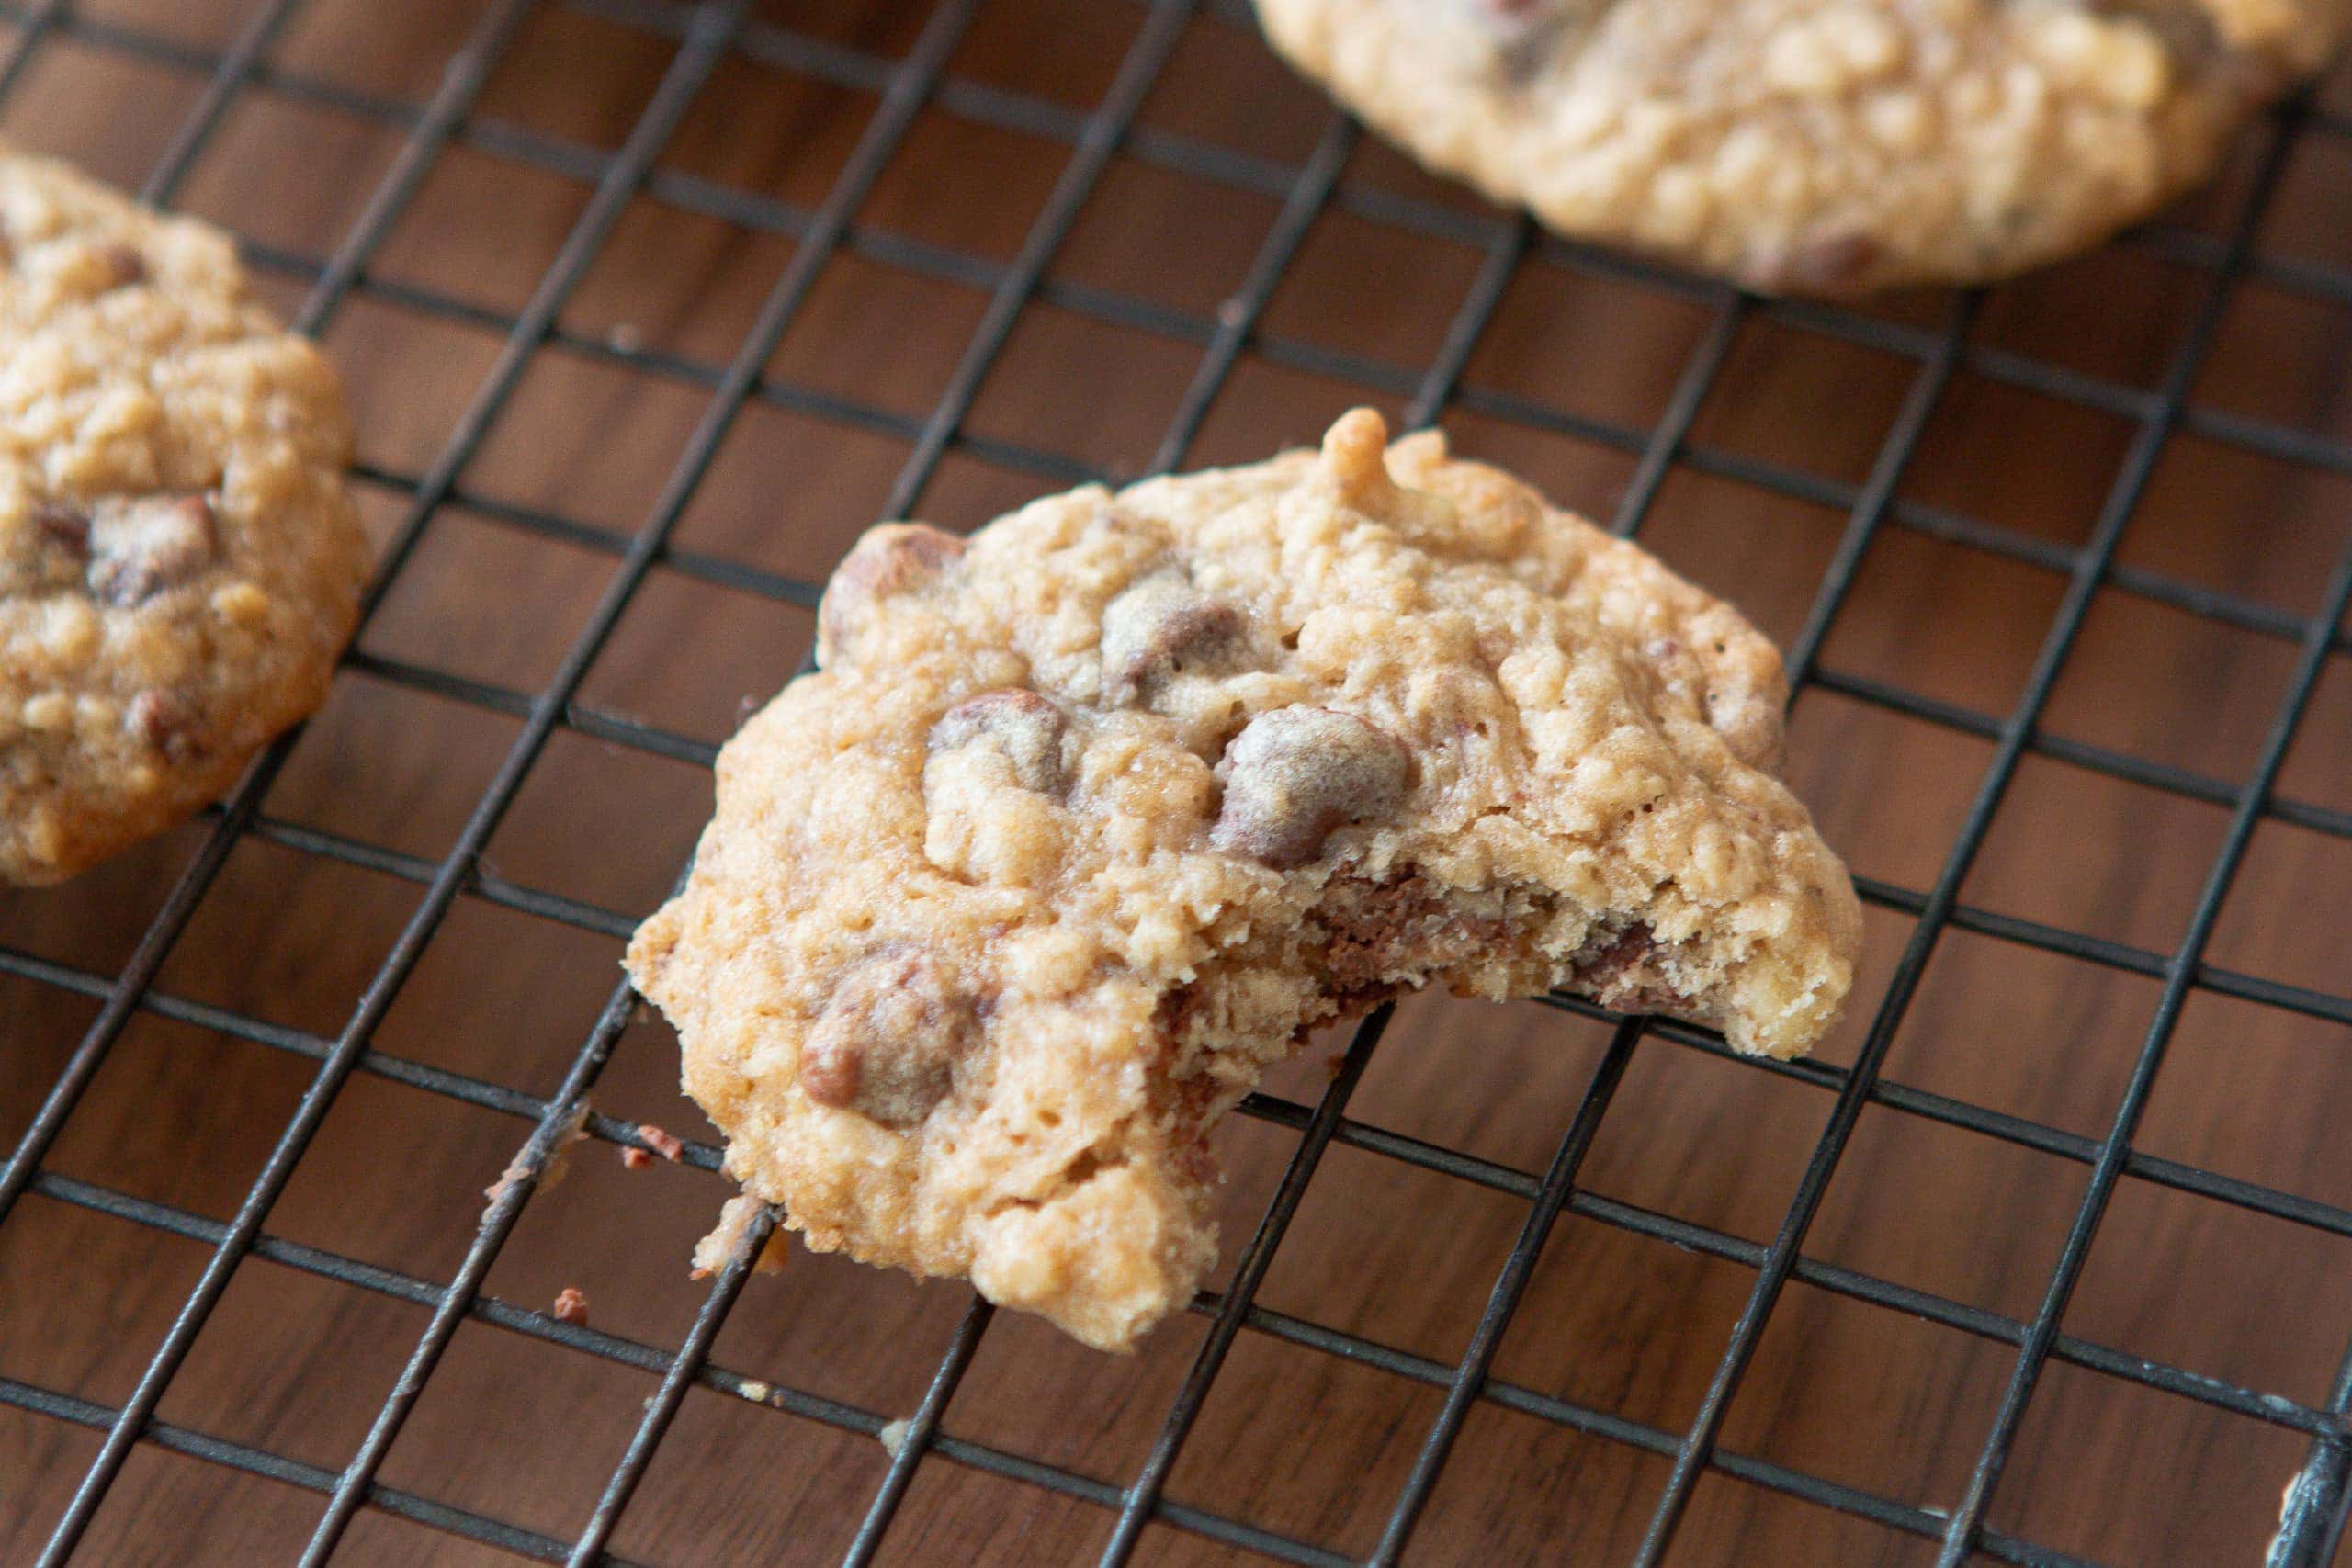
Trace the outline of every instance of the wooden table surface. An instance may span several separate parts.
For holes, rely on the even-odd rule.
[[[729,57],[705,85],[366,629],[0,1234],[0,1381],[119,1406],[523,728],[417,671],[527,697],[543,690],[620,567],[762,299],[797,253],[792,238],[716,219],[679,197],[729,189],[808,211],[824,199],[876,108],[855,86]],[[2278,262],[2231,285],[2184,426],[2168,439],[1961,892],[1966,908],[2168,957],[2180,943],[2297,659],[2292,628],[2352,536],[2352,127],[2310,132],[2277,169],[2259,252]],[[431,931],[263,1232],[437,1286],[473,1241],[483,1191],[526,1134],[613,993],[620,938],[676,875],[709,807],[702,750],[802,657],[806,609],[657,562],[587,671],[576,712],[633,720],[693,742],[663,753],[560,729],[480,856],[497,886],[550,893],[594,912],[567,919],[470,890]],[[1963,1303],[1973,1331],[1791,1282],[1757,1346],[1721,1432],[1731,1452],[1914,1508],[1959,1502],[2158,1004],[2160,977],[1956,926],[1944,929],[1883,1063],[1883,1079],[2051,1132],[2026,1143],[1883,1102],[1864,1108],[1804,1246],[1809,1271],[1845,1270]],[[972,117],[1015,94],[1068,120],[1108,90],[1146,13],[1112,0],[989,0],[766,367],[776,394],[737,416],[673,539],[678,550],[807,581],[875,520],[1069,160],[1069,143]],[[1899,687],[1992,723],[2023,694],[2067,584],[2049,558],[2086,541],[2210,292],[2213,237],[2261,183],[2268,130],[2252,132],[2226,180],[2141,238],[1991,295],[1899,485],[1906,517],[1953,517],[2030,543],[2007,557],[1916,526],[1871,541],[1822,650],[1847,688]],[[2323,1407],[2352,1337],[2352,1003],[2334,1018],[2199,989],[2190,993],[2136,1132],[2143,1155],[2294,1196],[2316,1224],[2127,1175],[2089,1252],[2062,1326],[2069,1340]],[[920,515],[966,529],[1060,481],[1007,459],[1012,446],[1131,474],[1148,461],[1276,218],[1279,195],[1208,182],[1152,155],[1181,139],[1295,166],[1332,124],[1245,27],[1193,20],[982,382]],[[1833,1087],[1650,1037],[1636,1050],[1495,1364],[1495,1376],[1678,1435],[1695,1414],[1835,1103]],[[675,39],[611,6],[545,0],[499,62],[466,136],[434,162],[326,344],[345,371],[367,472],[359,488],[379,540],[401,525],[591,192],[576,157],[621,146],[672,61]],[[1832,330],[1843,317],[1744,310],[1641,536],[1785,642],[1804,622],[1921,361]],[[2041,1378],[1987,1517],[2004,1533],[2102,1562],[2254,1562],[2310,1440],[2264,1419],[2055,1359]],[[365,207],[401,148],[399,116],[351,111],[323,84],[424,102],[481,9],[466,0],[307,0],[171,194],[251,246],[268,293],[288,310]],[[1479,273],[1476,247],[1380,220],[1380,193],[1487,215],[1370,144],[1351,152],[1183,461],[1255,458],[1370,400],[1396,416]],[[1521,266],[1464,375],[1486,412],[1444,418],[1457,443],[1604,519],[1726,299],[1548,254]],[[1246,1329],[1172,1472],[1171,1501],[1362,1557],[1377,1540],[1443,1387]],[[585,1521],[659,1380],[638,1366],[474,1316],[460,1326],[379,1478],[403,1492],[569,1540]],[[1318,1168],[1259,1293],[1268,1309],[1451,1368],[1528,1213],[1523,1198],[1341,1142]],[[424,1326],[426,1309],[283,1260],[246,1258],[157,1411],[170,1426],[335,1471],[349,1461]],[[641,1562],[752,1564],[837,1561],[890,1461],[856,1430],[703,1386],[690,1393],[610,1544]],[[1401,1010],[1347,1109],[1353,1122],[1540,1174],[1609,1038],[1568,1012],[1417,998]],[[1427,1563],[1616,1562],[1634,1552],[1666,1481],[1667,1459],[1489,1402],[1473,1407],[1407,1559]],[[576,1285],[594,1327],[667,1354],[707,1292],[685,1256],[728,1189],[701,1168],[624,1168],[608,1141],[527,1203],[485,1293],[532,1314]],[[252,0],[82,0],[0,103],[0,134],[141,186],[198,103],[212,60],[237,39]],[[214,829],[196,823],[54,892],[0,894],[0,1145],[32,1118],[175,882]],[[1996,752],[1984,723],[1910,716],[1815,687],[1792,716],[1791,778],[1860,876],[1923,892],[1934,884]],[[2303,820],[2265,819],[2227,896],[2207,963],[2291,987],[2349,994],[2352,659],[2339,649],[2278,784]],[[887,1418],[914,1410],[970,1299],[797,1248],[783,1273],[752,1280],[717,1340],[717,1367]],[[1143,1463],[1210,1321],[1193,1314],[1130,1359],[1086,1351],[1010,1314],[989,1326],[943,1430],[1116,1488]],[[290,1562],[322,1506],[316,1492],[149,1443],[133,1450],[77,1557],[103,1563]],[[880,1559],[889,1562],[1045,1563],[1088,1559],[1114,1511],[933,1455],[919,1468]],[[1697,1485],[1671,1561],[1911,1563],[1935,1545],[1712,1472]],[[96,1451],[100,1434],[0,1399],[0,1562],[30,1561]],[[592,1091],[598,1112],[708,1139],[676,1085],[674,1040],[638,1019]],[[1238,1117],[1225,1134],[1223,1286],[1298,1139],[1294,1130]],[[922,29],[924,0],[822,0],[757,14],[830,45],[901,55]],[[505,1554],[374,1508],[361,1513],[337,1562],[471,1564]],[[1819,1058],[1854,1060],[1915,922],[1899,906],[1870,909],[1868,955],[1850,1014]],[[2214,782],[2192,799],[2067,760],[2083,743]],[[1138,1559],[1154,1564],[1263,1561],[1162,1521]],[[2274,629],[2230,625],[2134,591],[2152,580],[2226,594]],[[2103,410],[1998,373],[2030,360],[2120,394]],[[1871,306],[1931,345],[1953,301],[1923,294]],[[1690,1250],[1611,1222],[1640,1210],[1730,1241]],[[77,1201],[93,1187],[183,1215],[180,1235]],[[1313,1104],[1335,1039],[1275,1076],[1270,1089]],[[469,1103],[402,1063],[519,1089],[529,1100]],[[1105,321],[1105,295],[1148,302],[1172,332]],[[1333,354],[1388,367],[1381,386],[1324,375]],[[1581,419],[1545,428],[1502,415],[1528,399]]]

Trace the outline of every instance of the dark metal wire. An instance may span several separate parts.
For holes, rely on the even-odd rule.
[[[650,536],[665,531],[681,513],[739,411],[761,366],[772,355],[831,253],[831,238],[867,194],[967,23],[977,0],[955,0],[936,15],[847,162],[825,209],[829,221],[798,251],[779,278],[654,508]],[[527,1174],[495,1202],[400,1381],[343,1478],[306,1553],[306,1563],[325,1562],[468,1307],[479,1291],[537,1181]],[[677,1405],[668,1395],[689,1359],[697,1366],[709,1340],[699,1324],[663,1383],[664,1397],[647,1416],[582,1538],[601,1547]],[[634,994],[625,983],[616,991],[533,1135],[542,1142],[585,1112],[587,1095],[634,1007]],[[710,1336],[741,1286],[741,1271],[725,1274],[711,1294]],[[518,1168],[535,1173],[542,1163],[527,1148]]]
[[[406,514],[366,600],[372,614],[435,514],[450,507],[618,558],[614,582],[548,690],[528,694],[360,652],[345,678],[380,679],[523,719],[526,726],[450,855],[436,863],[266,816],[259,807],[291,739],[272,750],[222,809],[123,969],[112,978],[0,947],[0,972],[99,998],[103,1006],[0,1173],[0,1223],[27,1190],[210,1245],[211,1263],[121,1408],[1,1378],[0,1402],[106,1432],[99,1454],[48,1545],[50,1561],[69,1551],[137,1440],[325,1495],[309,1560],[323,1561],[363,1505],[540,1561],[595,1562],[691,1385],[874,1436],[887,1418],[707,1363],[749,1256],[721,1274],[684,1345],[665,1351],[497,1301],[480,1288],[556,1140],[573,1124],[608,1142],[637,1143],[636,1130],[585,1108],[632,998],[617,992],[549,1098],[379,1052],[368,1040],[443,913],[462,896],[618,937],[635,918],[503,879],[477,853],[556,726],[705,766],[712,746],[576,700],[578,681],[651,565],[808,607],[820,585],[668,545],[667,536],[737,408],[751,399],[910,443],[889,510],[910,510],[946,451],[959,449],[1056,483],[1108,478],[1080,460],[963,430],[971,399],[1031,301],[1198,345],[1204,355],[1152,467],[1175,467],[1244,352],[1399,399],[1411,426],[1456,407],[1599,444],[1637,458],[1613,525],[1636,531],[1676,467],[1844,512],[1849,519],[1791,657],[1792,682],[1997,743],[1996,757],[1942,877],[1926,892],[1865,882],[1864,897],[1920,922],[1857,1066],[1752,1064],[1838,1096],[1837,1110],[1782,1233],[1768,1247],[1575,1189],[1575,1170],[1643,1033],[1733,1060],[1720,1039],[1676,1022],[1622,1023],[1547,1171],[1538,1176],[1351,1121],[1344,1107],[1385,1015],[1368,1021],[1319,1106],[1250,1095],[1243,1112],[1300,1133],[1299,1146],[1228,1292],[1196,1302],[1213,1328],[1141,1473],[1124,1489],[947,1434],[942,1422],[991,1317],[974,1296],[847,1553],[858,1564],[878,1551],[918,1467],[931,1455],[1116,1509],[1108,1561],[1124,1561],[1152,1519],[1289,1562],[1343,1562],[1328,1549],[1167,1499],[1165,1480],[1242,1328],[1446,1391],[1373,1560],[1395,1562],[1432,1492],[1466,1413],[1481,1399],[1674,1460],[1645,1560],[1661,1556],[1691,1483],[1708,1469],[1964,1552],[2035,1564],[2081,1561],[1980,1526],[2040,1367],[2052,1357],[2311,1437],[2273,1563],[2324,1563],[2345,1529],[2352,1354],[2322,1408],[2059,1334],[2056,1322],[2112,1190],[2127,1175],[2348,1236],[2352,1212],[2132,1149],[2129,1136],[2182,999],[2192,987],[2352,1023],[2352,998],[2203,964],[2200,952],[2237,859],[2261,818],[2352,838],[2352,812],[2273,795],[2293,723],[2327,658],[2352,647],[2340,625],[2352,562],[2338,570],[2325,615],[2308,616],[2111,558],[2120,530],[2165,440],[2177,430],[2327,473],[2352,474],[2352,445],[2190,402],[2189,381],[2239,276],[2338,304],[2352,302],[2352,272],[2256,253],[2251,240],[2272,175],[2296,135],[2352,136],[2341,117],[2282,115],[2263,179],[2225,239],[2154,225],[2129,241],[2211,276],[2206,306],[2163,386],[2143,391],[1969,341],[1970,299],[1933,331],[1824,305],[1756,300],[1708,281],[1537,234],[1523,220],[1464,214],[1341,178],[1356,131],[1339,118],[1296,168],[1134,121],[1192,7],[1181,0],[1144,0],[1136,39],[1104,103],[1087,112],[942,73],[950,39],[977,0],[948,0],[907,58],[890,61],[744,17],[741,1],[566,0],[569,7],[670,39],[678,52],[624,145],[610,153],[471,112],[532,0],[497,0],[422,105],[283,72],[267,54],[305,0],[266,0],[220,54],[74,12],[70,0],[0,5],[17,34],[0,63],[0,101],[55,37],[202,76],[202,88],[145,187],[166,200],[242,95],[268,92],[399,129],[402,144],[359,220],[326,259],[249,247],[252,261],[312,280],[297,323],[316,332],[353,292],[497,333],[503,348],[440,457],[424,475],[358,474],[407,499]],[[2018,1348],[2018,1369],[1963,1506],[1950,1518],[1713,1445],[1721,1415],[1782,1282],[1791,1279]],[[2041,1310],[2027,1323],[1802,1256],[1803,1229],[1862,1104],[1872,1102],[2091,1166],[2092,1183]],[[1880,1078],[1876,1069],[1937,933],[1946,926],[2165,981],[2165,1000],[2111,1133],[2099,1141]],[[564,1541],[381,1484],[374,1472],[458,1323],[471,1319],[660,1375],[662,1386],[581,1537]],[[1451,1366],[1256,1306],[1252,1297],[1322,1152],[1333,1141],[1519,1196],[1531,1207],[1462,1361]],[[1693,1428],[1674,1434],[1491,1378],[1491,1360],[1557,1214],[1566,1212],[1758,1269],[1757,1289]],[[335,1473],[152,1418],[156,1403],[238,1260],[247,1255],[432,1308],[433,1319],[358,1455]],[[1960,903],[1957,882],[2026,751],[2233,810],[2232,830],[2182,949],[2164,955]],[[347,1074],[360,1070],[529,1121],[521,1179],[493,1204],[458,1275],[446,1287],[264,1233],[269,1205]],[[41,1169],[40,1162],[130,1014],[142,1009],[319,1061],[315,1082],[233,1218],[225,1224]],[[422,884],[428,894],[340,1035],[329,1040],[149,987],[234,843],[247,835]],[[2039,730],[2035,722],[2093,592],[2124,591],[2300,649],[2297,679],[2254,779],[2242,785]],[[2017,713],[1997,718],[1820,664],[1820,649],[1872,540],[1893,527],[2066,575],[2070,591]],[[533,355],[550,344],[709,391],[711,407],[645,526],[632,535],[470,492],[460,476]],[[2090,545],[2075,549],[1894,494],[1940,389],[1959,370],[2137,423],[2141,431]],[[1462,378],[1521,266],[1560,266],[1670,293],[1714,311],[1656,425],[1594,420]],[[626,201],[637,196],[792,240],[802,248],[743,347],[726,367],[569,334],[556,318]],[[1920,369],[1869,478],[1858,488],[1688,438],[1741,331],[1761,318],[1916,360]],[[989,309],[939,404],[919,420],[763,374],[817,265],[837,248],[990,294]],[[1283,204],[1240,289],[1214,320],[1046,274],[1093,184],[1114,152],[1200,181],[1276,197]],[[596,194],[519,316],[367,274],[368,261],[444,149],[454,143],[582,181]],[[1480,251],[1478,270],[1430,365],[1408,367],[1262,332],[1259,323],[1299,243],[1326,209]],[[883,98],[828,201],[812,210],[651,163],[710,71],[728,52]],[[855,222],[855,209],[923,102],[953,115],[1068,143],[1073,157],[1017,257],[1001,264]],[[686,1162],[715,1170],[718,1150],[690,1144]],[[1210,0],[1220,26],[1247,11]]]
[[[2262,802],[2275,784],[2328,657],[2326,633],[2352,606],[2352,543],[2344,550],[2253,773],[2245,787],[2166,976],[2162,995],[2055,1268],[1960,1506],[1954,1510],[1939,1555],[1939,1568],[1958,1568],[1969,1555],[2065,1310],[2131,1151],[2131,1143],[2189,992],[2191,976],[2217,923],[2259,822]],[[2219,331],[2227,289],[2292,141],[2292,118],[2278,131],[2245,216],[2222,256],[2212,296],[2190,333],[2166,402],[2184,400],[2198,365]],[[2152,428],[2144,467],[2152,469],[2166,431]],[[2127,513],[2135,494],[2120,496],[2119,507]],[[2297,1549],[2290,1543],[2286,1560],[2293,1562]],[[2308,1514],[2299,1527],[2311,1530]]]
[[[1653,1568],[1666,1557],[1699,1477],[1709,1465],[1724,1416],[1780,1297],[1895,1032],[1900,1026],[1962,882],[1990,830],[2024,750],[2024,739],[2039,721],[2123,533],[2218,329],[2235,269],[2226,264],[2210,277],[2195,324],[2166,377],[2166,395],[2154,418],[2141,427],[2086,547],[1994,758],[1881,1003],[1872,1025],[1730,1338],[1714,1377],[1676,1458],[1635,1562]],[[2233,257],[2244,251],[2266,207],[2292,137],[2283,125],[2276,133],[2263,172],[2235,217]],[[1835,580],[1824,585],[1823,599],[1845,587]],[[1859,548],[1846,561],[1849,575],[1859,564]]]
[[[2211,870],[2107,1137],[2100,1146],[2089,1183],[1960,1508],[1954,1511],[1939,1560],[1944,1568],[1957,1568],[1968,1556],[2070,1299],[2086,1262],[2101,1217],[2131,1160],[2131,1142],[2187,997],[2197,959],[2210,939],[2258,822],[2261,798],[2271,788],[2316,687],[2327,654],[2324,637],[2309,637],[2295,675]],[[2282,1568],[2325,1568],[2345,1522],[2340,1506],[2330,1516],[2306,1490],[2301,1507],[2290,1509],[2269,1559]],[[2330,624],[2352,604],[2352,547],[2346,547],[2324,601]],[[2324,1434],[2319,1455],[2328,1466],[2311,1474],[2333,1475],[2339,1489],[2345,1433]],[[2332,1403],[2339,1416],[2346,1404],[2346,1390],[2340,1386]]]
[[[650,561],[658,526],[619,573],[492,781],[429,891],[364,994],[353,1019],[324,1062],[164,1338],[153,1354],[43,1550],[44,1568],[70,1556],[292,1171],[440,919],[457,896],[464,873],[494,829],[553,728],[557,712],[579,682]],[[405,559],[448,484],[477,446],[521,375],[542,333],[585,270],[652,159],[724,53],[725,42],[749,0],[718,0],[684,41],[611,169],[578,221],[457,430],[380,571],[373,603]]]
[[[1213,1311],[1213,1325],[1135,1482],[1126,1489],[1114,1530],[1100,1559],[1105,1566],[1127,1561],[1138,1543],[1143,1530],[1162,1506],[1162,1491],[1302,1198],[1394,1010],[1385,1003],[1363,1021],[1303,1135],[1237,1269],[1232,1284]]]
[[[2155,395],[1993,347],[1971,346],[1964,367],[1990,380],[2135,421],[2150,417]],[[2121,562],[2109,574],[2109,586],[2290,642],[2300,640],[2301,620],[2272,605]],[[1127,152],[1164,168],[1265,194],[1285,194],[1294,174],[1276,163],[1148,128],[1130,138]],[[2352,474],[2352,444],[2193,405],[2182,412],[2181,429],[2288,462]],[[655,199],[747,228],[797,237],[808,216],[784,202],[673,171],[654,170],[644,188]],[[1205,344],[1218,325],[1143,299],[1049,278],[1039,282],[1035,298],[1098,320]],[[1796,301],[1749,301],[1768,317],[1886,353],[1923,357],[1934,353],[1939,334],[1837,308]],[[1488,245],[1504,226],[1369,186],[1341,186],[1334,199],[1340,209],[1464,245]],[[2064,573],[2066,547],[1905,499],[1893,510],[1893,524]],[[847,86],[887,81],[890,62],[753,25],[744,37],[745,54]],[[908,270],[986,290],[1001,279],[1003,265],[887,231],[854,229],[846,239],[851,251]],[[467,146],[592,183],[608,156],[597,150],[486,118],[468,123]],[[949,82],[940,104],[977,121],[1069,141],[1082,114],[981,85]],[[1703,446],[1684,455],[1687,467],[1839,510],[1850,510],[1851,492],[1833,479]],[[1264,336],[1252,345],[1268,361],[1408,396],[1421,373],[1297,340]],[[1465,387],[1458,404],[1634,452],[1645,446],[1644,431],[1568,414],[1504,392]],[[1555,239],[1533,253],[1539,260],[1705,301],[1721,287]],[[404,126],[415,114],[408,106],[310,78],[262,71],[256,80],[299,99]],[[190,46],[77,17],[68,32],[160,63],[207,72],[211,57]],[[788,406],[896,434],[920,429],[921,422],[804,389],[772,384],[761,393]],[[569,348],[708,385],[718,371],[678,356],[558,336]],[[2314,263],[2255,255],[2246,273],[2290,288],[2315,276],[2331,280],[2323,298],[2352,298],[2352,275]],[[1092,476],[1067,458],[1010,444],[993,450],[973,436],[958,442],[992,460],[1067,482]],[[572,0],[572,6],[675,36],[677,6],[659,0]],[[462,301],[388,283],[375,286],[385,297],[496,329],[498,315]],[[2185,259],[2210,266],[2210,240],[2180,235]],[[300,260],[265,248],[258,259],[300,269]],[[2344,632],[2335,646],[2352,649],[2352,632]]]
[[[1640,1021],[1629,1020],[1618,1027],[1562,1140],[1449,1387],[1446,1401],[1427,1436],[1370,1562],[1377,1568],[1388,1568],[1398,1561],[1452,1450],[1453,1444],[1479,1393],[1555,1222],[1569,1200],[1572,1185],[1618,1088],[1641,1034]]]
[[[2323,1568],[2335,1561],[2352,1514],[2352,1350],[2347,1350],[2326,1407],[2337,1422],[2337,1430],[2315,1438],[2308,1462],[2290,1483],[2282,1503],[2280,1527],[2266,1557],[2265,1568]]]

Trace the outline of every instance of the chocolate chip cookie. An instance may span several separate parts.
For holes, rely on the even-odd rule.
[[[2249,113],[2324,62],[2346,34],[2348,0],[1256,0],[1268,38],[1296,67],[1433,169],[1466,179],[1497,202],[1524,206],[1559,232],[1651,252],[1773,292],[1838,295],[1912,281],[1986,281],[2085,249],[2207,175]]]
[[[1317,453],[1039,501],[965,539],[911,523],[872,530],[840,567],[820,606],[819,672],[793,682],[721,752],[718,806],[686,890],[636,933],[628,968],[681,1032],[686,1087],[729,1138],[729,1169],[820,1248],[974,1282],[991,1301],[1040,1313],[1090,1345],[1120,1349],[1188,1299],[1213,1256],[1211,1126],[1308,1032],[1430,983],[1498,999],[1564,987],[1624,1010],[1662,1010],[1721,1029],[1740,1051],[1795,1055],[1829,1026],[1851,981],[1860,919],[1848,877],[1774,773],[1786,694],[1777,653],[1738,614],[1494,468],[1452,457],[1434,432],[1389,444],[1380,417],[1359,410],[1334,424]]]
[[[335,654],[351,631],[368,550],[342,477],[352,442],[335,375],[311,344],[280,329],[251,298],[229,239],[200,222],[153,213],[62,164],[0,148],[0,881],[46,885],[178,820],[225,789],[266,740],[312,709],[323,696]]]

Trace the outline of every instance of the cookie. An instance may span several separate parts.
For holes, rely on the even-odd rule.
[[[2248,114],[2324,63],[2343,38],[2352,0],[1256,0],[1265,32],[1281,54],[1432,169],[1465,179],[1496,202],[1525,207],[1560,233],[1633,248],[1719,274],[1762,291],[1839,296],[1905,282],[1986,282],[2085,249],[2210,175]]]
[[[1435,432],[1388,444],[1378,415],[1355,411],[1310,450],[1250,467],[1049,497],[964,538],[915,524],[872,530],[837,570],[820,609],[820,672],[794,682],[719,756],[717,807],[686,889],[637,931],[628,966],[681,1032],[685,1086],[729,1138],[729,1170],[817,1247],[932,1275],[967,1275],[989,1300],[1042,1314],[1087,1344],[1119,1350],[1189,1299],[1214,1254],[1212,1124],[1312,1031],[1429,983],[1498,999],[1564,987],[1623,1010],[1663,1010],[1721,1029],[1739,1050],[1792,1056],[1830,1025],[1852,977],[1860,919],[1848,878],[1774,769],[1786,692],[1776,651],[1733,610],[1496,469],[1452,457]]]
[[[318,352],[253,303],[230,240],[204,223],[153,213],[61,164],[0,149],[0,881],[47,885],[180,819],[225,791],[261,746],[322,700],[336,653],[351,631],[368,552],[342,475],[353,445],[335,375]]]

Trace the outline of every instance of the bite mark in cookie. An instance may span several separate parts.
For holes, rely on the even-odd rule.
[[[1664,1010],[1723,1030],[1739,1050],[1794,1055],[1826,1029],[1850,980],[1860,919],[1849,886],[1799,805],[1770,774],[1785,694],[1774,652],[1736,613],[1496,470],[1453,458],[1431,433],[1391,444],[1378,417],[1360,410],[1333,425],[1321,447],[1246,468],[1047,499],[944,548],[928,530],[884,528],[853,551],[829,592],[829,660],[752,718],[720,757],[718,806],[686,890],[638,931],[630,972],[680,1028],[687,1087],[729,1138],[728,1168],[817,1247],[972,1281],[994,1302],[1043,1314],[1088,1344],[1121,1349],[1188,1299],[1214,1256],[1212,1127],[1253,1083],[1317,1029],[1426,985],[1499,999],[1566,986],[1618,1008]]]

